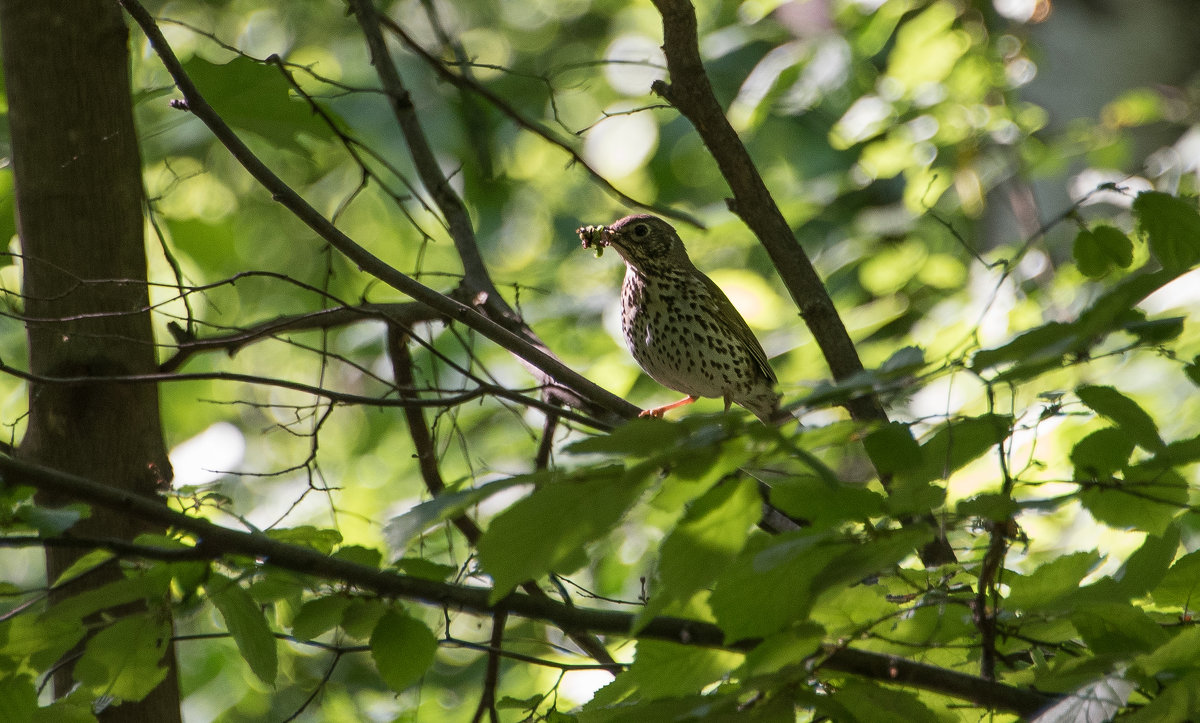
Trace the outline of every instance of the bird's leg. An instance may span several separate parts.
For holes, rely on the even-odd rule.
[[[683,399],[666,405],[642,411],[638,417],[643,417],[662,418],[665,413],[669,410],[695,402],[699,397],[690,395]]]

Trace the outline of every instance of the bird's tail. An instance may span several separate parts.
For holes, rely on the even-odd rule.
[[[797,415],[780,407],[781,395],[771,390],[770,392],[737,402],[751,412],[763,423],[772,426],[780,426],[786,423],[797,419]]]

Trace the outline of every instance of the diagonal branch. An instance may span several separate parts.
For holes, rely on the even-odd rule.
[[[635,406],[592,383],[538,346],[474,309],[432,289],[391,267],[352,240],[306,201],[258,158],[206,101],[186,73],[152,17],[139,0],[118,0],[122,6],[143,31],[186,101],[190,111],[202,121],[235,158],[274,198],[323,239],[367,273],[452,320],[460,322],[511,352],[571,392],[565,400],[611,421],[631,418],[639,411]]]
[[[762,243],[823,354],[835,379],[842,381],[864,370],[856,348],[824,285],[766,186],[746,148],[728,120],[714,93],[700,57],[696,15],[690,0],[652,0],[663,18],[664,46],[671,82],[654,81],[653,90],[677,108],[693,125],[719,167],[734,196],[728,203],[731,210],[740,217]],[[869,394],[847,400],[844,407],[856,421],[887,423],[888,416],[877,396]],[[944,534],[940,533],[919,552],[926,565],[936,565],[955,561],[956,557]],[[880,479],[886,489],[890,486],[890,477],[881,473]],[[924,521],[940,531],[940,527],[931,517]]]
[[[728,120],[714,93],[700,57],[695,10],[689,0],[653,0],[663,19],[665,53],[671,82],[655,81],[652,89],[679,110],[693,125],[712,156],[733,193],[729,205],[762,243],[826,359],[835,380],[847,379],[863,369],[852,341],[824,285],[767,188],[746,148]],[[845,406],[855,419],[886,421],[886,415],[877,399],[868,396],[849,400]]]

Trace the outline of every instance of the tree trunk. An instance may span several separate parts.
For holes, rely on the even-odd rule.
[[[27,319],[30,372],[38,377],[100,377],[154,372],[156,356],[149,310],[143,226],[141,164],[132,114],[127,29],[117,3],[105,0],[0,0],[0,38],[9,106],[18,225],[22,251],[24,308]],[[23,458],[149,497],[170,477],[154,385],[95,382],[74,384],[30,383],[28,428],[19,450]],[[101,718],[107,721],[179,721],[179,697],[173,647],[166,654],[171,673],[144,701],[109,707]],[[119,514],[97,508],[70,531],[76,534],[129,539],[148,529]],[[47,555],[47,577],[51,583],[80,554],[74,550],[50,549]],[[62,592],[73,595],[116,578],[121,573],[115,565]],[[54,680],[59,695],[71,684],[69,665]]]

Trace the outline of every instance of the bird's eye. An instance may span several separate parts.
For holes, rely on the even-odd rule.
[[[634,235],[639,238],[643,238],[649,234],[650,230],[649,226],[644,223],[639,223],[634,226],[633,231]]]

